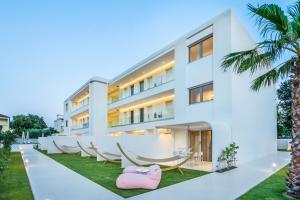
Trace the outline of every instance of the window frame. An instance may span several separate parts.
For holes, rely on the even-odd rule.
[[[212,89],[214,93],[214,84],[213,82],[209,82],[207,83],[206,83],[195,86],[188,88],[189,100],[189,105],[192,105],[200,103],[208,102],[214,100],[214,98],[210,100],[203,101],[203,95],[204,87],[210,85],[212,85]],[[195,90],[197,87],[200,91],[200,102],[197,102],[191,103],[191,92],[194,88]]]
[[[213,33],[210,34],[192,43],[187,46],[188,48],[188,63],[192,63],[201,59],[204,58],[203,55],[203,42],[208,39],[212,37],[213,39],[213,45],[214,43],[214,38]],[[200,45],[200,56],[198,60],[191,61],[190,56],[190,51],[191,47],[197,46],[195,45]]]

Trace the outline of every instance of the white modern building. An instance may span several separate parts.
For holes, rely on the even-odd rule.
[[[249,161],[276,152],[276,91],[274,86],[262,89],[258,92],[253,92],[250,88],[251,82],[257,75],[244,74],[239,75],[229,72],[224,72],[220,67],[223,57],[232,52],[251,49],[255,44],[251,37],[232,12],[228,10],[198,27],[130,68],[109,81],[101,78],[92,78],[65,101],[65,132],[72,135],[151,135],[164,134],[171,135],[174,150],[191,148],[201,156],[201,160],[210,166],[213,171],[217,165],[217,159],[222,149],[230,143],[235,142],[240,146],[238,157],[240,163]]]
[[[64,116],[59,114],[57,114],[56,119],[54,121],[54,129],[59,133],[63,133],[64,131]]]
[[[107,96],[108,80],[98,77],[93,77],[80,88],[64,101],[64,120],[65,118],[64,127],[64,133],[72,135],[81,135],[102,134],[107,132]]]

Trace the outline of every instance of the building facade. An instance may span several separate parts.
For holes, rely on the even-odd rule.
[[[63,133],[64,131],[64,117],[65,116],[61,115],[58,114],[56,119],[54,121],[54,129],[59,133]]]
[[[109,81],[100,82],[91,80],[78,91],[65,101],[65,117],[66,121],[65,128],[68,133],[94,135],[107,134],[116,136],[126,134],[140,135],[171,134],[174,142],[174,150],[190,148],[197,152],[202,161],[207,162],[212,169],[216,169],[218,156],[223,148],[234,141],[240,146],[238,160],[243,163],[276,151],[276,91],[275,86],[264,88],[257,92],[250,91],[251,81],[260,74],[249,75],[251,73],[239,75],[221,70],[220,66],[224,56],[232,52],[246,50],[254,47],[255,43],[232,12],[228,10],[198,27]],[[77,102],[93,101],[91,106],[89,102],[77,109]],[[76,126],[84,131],[77,131]],[[93,128],[88,127],[92,124]]]
[[[65,100],[64,105],[64,133],[72,135],[81,135],[102,134],[107,131],[107,115],[106,117],[107,109],[107,95],[108,81],[99,77],[93,77],[74,93],[70,97]]]
[[[8,116],[1,114],[0,115],[0,133],[1,131],[5,132],[3,131],[8,131],[10,127],[9,126],[10,120],[9,116]]]

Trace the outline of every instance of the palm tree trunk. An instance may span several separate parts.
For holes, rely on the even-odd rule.
[[[298,59],[296,63],[296,65],[292,72],[293,73],[292,80],[292,138],[291,147],[292,151],[291,156],[291,161],[289,169],[286,180],[287,190],[287,194],[297,199],[300,199],[300,59],[298,56]]]

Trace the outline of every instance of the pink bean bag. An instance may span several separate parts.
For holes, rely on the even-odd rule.
[[[149,170],[148,172],[144,173],[137,172],[138,167],[128,167],[124,169],[123,174],[122,174],[117,178],[116,183],[117,187],[121,189],[136,189],[140,188],[147,189],[156,189],[158,186],[160,182],[161,178],[161,170],[159,166],[157,165],[153,165],[148,168]]]

